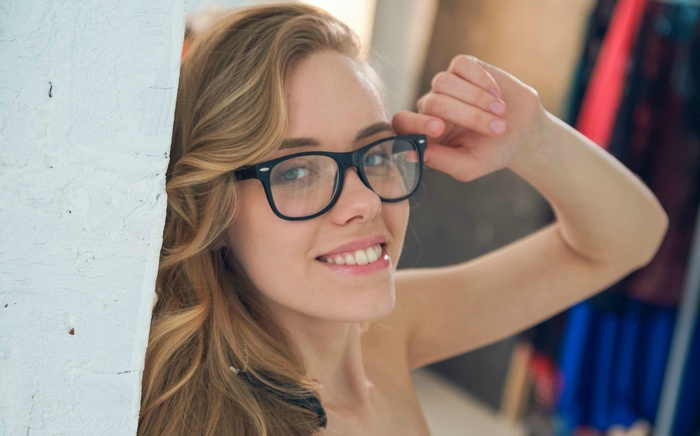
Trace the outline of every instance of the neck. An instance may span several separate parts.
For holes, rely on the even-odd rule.
[[[304,362],[307,375],[320,383],[318,391],[325,407],[349,409],[365,404],[369,401],[372,386],[366,377],[361,344],[362,326],[356,322],[337,322],[324,320],[277,317],[281,324],[289,334]]]

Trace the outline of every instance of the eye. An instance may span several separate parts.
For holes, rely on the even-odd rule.
[[[367,167],[386,166],[390,164],[391,160],[388,154],[380,152],[374,152],[370,154],[369,153],[364,156],[364,166]]]
[[[335,167],[335,161],[325,156],[311,155],[310,156],[296,157],[281,162],[273,168],[270,178],[271,185],[280,187],[284,186],[288,187],[309,186],[320,181],[327,173],[335,173],[331,170]]]
[[[309,176],[311,172],[309,168],[300,166],[294,166],[276,172],[273,182],[276,183],[286,183],[295,182]]]

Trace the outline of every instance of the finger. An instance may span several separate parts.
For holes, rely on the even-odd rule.
[[[477,59],[472,56],[464,55],[459,55],[454,58],[449,66],[448,71],[453,73],[497,97],[501,98],[501,92],[500,87],[495,79],[484,66],[484,62]]]
[[[438,118],[431,116],[408,111],[400,111],[392,118],[392,125],[396,134],[424,134],[430,137],[438,137],[444,133],[445,127],[444,121]]]
[[[498,136],[504,133],[506,129],[506,124],[505,120],[470,104],[465,103],[447,95],[432,93],[427,94],[418,101],[418,108],[421,113],[440,118],[445,121],[486,135],[494,136]]]
[[[511,74],[497,67],[480,60],[476,58],[476,62],[480,65],[498,82],[501,89],[503,91],[507,94],[518,88],[527,88],[533,95],[538,93],[530,86],[521,81]]]
[[[432,82],[432,90],[434,92],[451,96],[466,103],[474,105],[486,111],[498,116],[505,116],[506,108],[505,102],[491,93],[453,73],[449,72],[441,72],[435,76]]]
[[[470,158],[468,153],[463,150],[459,150],[454,148],[438,144],[431,143],[426,150],[424,157],[424,162],[427,166],[447,174],[460,181],[472,181],[484,175],[484,172],[476,160]]]

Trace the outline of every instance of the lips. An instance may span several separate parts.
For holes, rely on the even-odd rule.
[[[365,265],[373,263],[380,259],[382,252],[382,248],[381,244],[377,243],[366,248],[337,253],[318,257],[318,260],[329,264],[342,265]]]

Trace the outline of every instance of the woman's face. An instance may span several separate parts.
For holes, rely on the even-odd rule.
[[[362,183],[355,169],[347,169],[342,191],[335,205],[323,215],[305,221],[288,221],[277,217],[271,209],[260,181],[253,179],[241,182],[239,212],[229,232],[229,244],[236,257],[276,316],[344,321],[368,321],[387,315],[394,306],[394,273],[403,243],[409,212],[408,202],[382,203],[377,195]],[[305,151],[352,151],[379,139],[393,135],[380,95],[362,67],[355,62],[335,52],[321,52],[312,55],[297,65],[287,81],[289,123],[285,138],[297,146],[279,150],[272,158]],[[371,262],[364,265],[348,265],[354,261],[360,263]],[[381,249],[375,261],[373,255]]]

